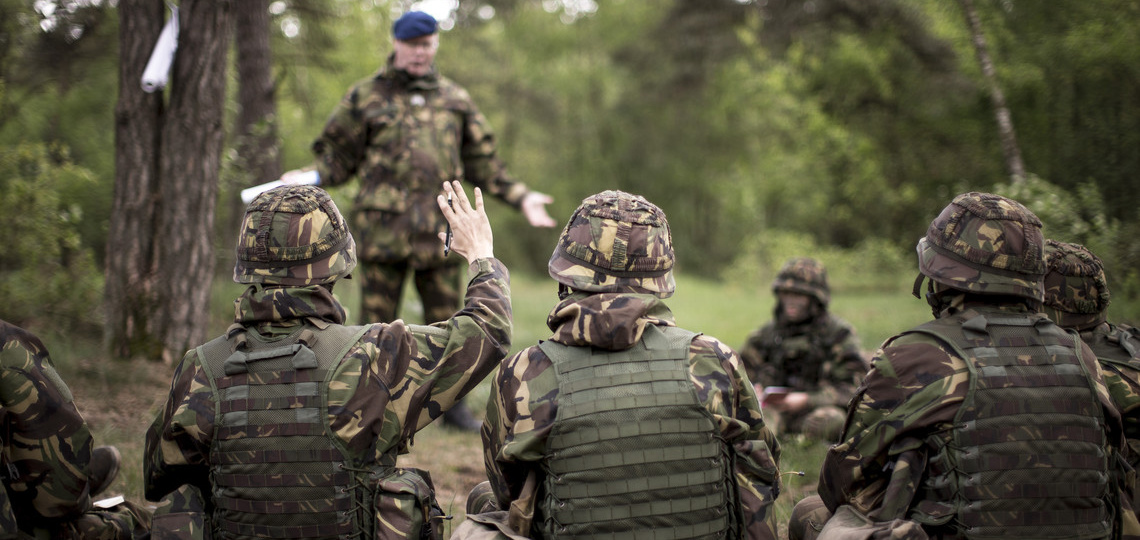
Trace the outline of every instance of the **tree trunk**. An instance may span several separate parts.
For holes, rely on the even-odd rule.
[[[146,94],[141,90],[139,78],[164,23],[164,3],[154,0],[121,0],[119,5],[121,53],[120,94],[116,110],[116,183],[108,246],[105,301],[107,308],[105,335],[113,355],[122,358],[142,355],[171,362],[193,346],[206,340],[208,303],[214,268],[212,241],[220,159],[222,153],[229,1],[182,0],[180,4],[180,34],[168,90],[170,100],[164,111],[162,93]]]
[[[277,131],[275,84],[273,80],[270,40],[270,18],[268,12],[269,0],[242,0],[234,5],[236,59],[239,89],[238,94],[239,109],[237,121],[235,146],[237,150],[237,188],[243,188],[276,180],[282,173]],[[229,197],[228,220],[224,231],[236,231],[245,208],[239,197]]]
[[[139,355],[156,358],[161,354],[161,344],[151,325],[150,313],[154,310],[154,234],[157,211],[158,155],[163,109],[162,93],[148,94],[141,89],[140,78],[163,26],[165,5],[153,0],[120,0],[118,11],[120,30],[119,94],[115,112],[115,183],[107,246],[104,302],[105,312],[104,340],[113,356],[123,358]]]
[[[215,260],[212,244],[220,165],[224,139],[224,111],[230,2],[213,0],[183,0],[180,5],[181,25],[178,54],[172,67],[170,103],[165,115],[161,144],[159,198],[163,209],[158,216],[158,295],[160,309],[155,313],[163,346],[163,359],[169,361],[179,358],[188,348],[206,341],[207,317]]]
[[[1005,101],[1004,95],[997,81],[994,67],[988,52],[988,48],[980,22],[971,0],[959,0],[965,13],[970,29],[973,43],[982,71],[990,90],[991,98],[995,111],[1003,153],[1005,157],[1007,169],[1014,183],[1022,182],[1026,176],[1010,112]]]

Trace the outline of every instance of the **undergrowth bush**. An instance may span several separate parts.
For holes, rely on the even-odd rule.
[[[64,330],[99,331],[98,309],[102,290],[102,277],[91,250],[81,244],[80,229],[94,225],[85,222],[82,210],[77,204],[65,205],[63,194],[93,188],[96,181],[90,171],[71,164],[65,148],[40,144],[23,144],[0,150],[0,209],[0,230],[5,231],[6,241],[0,257],[0,318],[22,326],[46,326]]]

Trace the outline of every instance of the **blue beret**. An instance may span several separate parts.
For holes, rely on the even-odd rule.
[[[429,14],[419,11],[410,11],[401,16],[393,25],[393,34],[396,39],[401,40],[408,40],[436,33],[437,29],[437,21]]]

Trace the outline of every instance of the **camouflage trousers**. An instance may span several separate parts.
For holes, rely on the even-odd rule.
[[[826,406],[791,414],[781,412],[773,408],[764,408],[763,413],[766,425],[778,436],[787,433],[801,433],[809,438],[820,441],[837,442],[841,435],[846,418],[846,413],[843,409],[833,406]]]
[[[20,530],[18,537],[21,540],[28,540],[45,538],[75,540],[129,540],[150,538],[152,519],[151,512],[130,502],[124,502],[107,509],[93,509],[73,520],[60,521],[48,528],[36,528],[32,530]]]
[[[428,324],[449,319],[460,307],[461,294],[460,285],[462,270],[457,264],[424,269],[412,269],[407,261],[388,262],[384,263],[361,261],[360,265],[363,275],[361,298],[362,317],[359,323],[390,322],[396,320],[401,303],[406,279],[409,272],[414,273],[414,283],[423,305],[423,323]]]

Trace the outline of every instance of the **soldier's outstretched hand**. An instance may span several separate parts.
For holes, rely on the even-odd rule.
[[[484,208],[483,195],[478,187],[474,188],[475,205],[472,207],[459,181],[443,183],[443,193],[437,196],[437,202],[451,229],[450,250],[466,258],[469,263],[477,259],[494,257],[492,228]],[[439,233],[439,238],[446,244],[448,242],[447,233]]]

